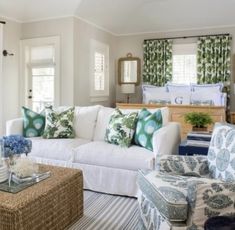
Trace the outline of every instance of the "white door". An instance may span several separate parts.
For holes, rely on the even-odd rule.
[[[22,89],[23,93],[24,91],[23,100],[24,100],[23,104],[35,111],[38,112],[42,111],[45,107],[50,105],[55,106],[59,105],[59,37],[49,37],[47,38],[42,38],[23,40],[22,42],[23,66],[23,70],[22,74],[24,81]]]
[[[3,84],[2,67],[2,56],[3,44],[2,46],[3,42],[3,26],[0,22],[0,135],[2,135],[3,131]]]
[[[55,67],[52,65],[49,65],[45,66],[32,66],[29,68],[28,89],[28,104],[34,111],[39,112],[45,108],[45,106],[53,105],[54,107],[55,95]]]

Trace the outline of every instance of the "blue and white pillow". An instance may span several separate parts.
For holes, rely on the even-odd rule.
[[[178,84],[169,82],[166,84],[166,88],[167,92],[173,93],[180,92],[191,92],[191,86],[186,84]]]
[[[209,169],[213,178],[220,179],[227,182],[235,181],[235,128],[231,126],[225,125],[216,125],[213,132],[211,141],[208,153],[208,159]]]
[[[208,95],[209,94],[212,92],[222,92],[223,87],[223,83],[218,83],[214,84],[191,84],[191,87],[192,91],[201,91],[199,92],[203,91],[207,91]]]

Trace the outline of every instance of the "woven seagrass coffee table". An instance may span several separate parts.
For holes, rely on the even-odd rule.
[[[51,177],[32,186],[18,193],[14,194],[0,191],[0,230],[63,230],[69,227],[83,215],[83,180],[82,171],[75,169],[71,169],[44,165],[40,165],[40,168],[44,171],[51,171]]]

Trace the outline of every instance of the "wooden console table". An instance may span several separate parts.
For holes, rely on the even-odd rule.
[[[189,124],[185,122],[184,117],[185,114],[191,112],[204,112],[210,114],[214,122],[224,122],[226,119],[225,111],[225,107],[217,106],[204,106],[184,105],[166,105],[169,109],[170,117],[170,121],[172,121],[177,122],[181,124],[181,138],[184,139],[186,138],[188,132],[192,131],[192,126]],[[135,104],[117,103],[116,106],[117,107],[121,109],[138,109],[145,108],[152,109],[157,108],[166,107],[165,105],[147,104]],[[208,126],[209,130],[212,130],[213,126],[211,125],[212,126]]]

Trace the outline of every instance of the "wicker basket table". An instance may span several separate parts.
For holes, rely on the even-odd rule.
[[[51,171],[51,177],[32,186],[16,194],[13,194],[5,192],[0,192],[0,230],[6,230],[63,230],[67,228],[76,221],[83,216],[83,180],[82,171],[75,169],[71,169],[52,166],[40,165],[46,171]]]

